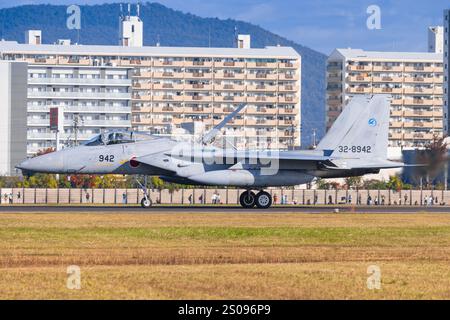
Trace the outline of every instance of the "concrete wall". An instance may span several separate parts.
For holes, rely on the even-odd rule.
[[[17,62],[0,61],[0,175],[13,175],[17,174],[15,167],[19,162],[26,158],[27,118],[27,63]]]
[[[441,204],[450,205],[450,191],[434,190],[404,190],[397,192],[386,190],[327,190],[275,189],[267,190],[272,194],[275,204],[320,205],[329,204],[344,204],[349,201],[353,204],[367,205],[370,198],[371,204],[388,205],[425,205],[425,198],[433,197],[435,205]],[[142,190],[138,189],[76,189],[2,188],[0,192],[2,205],[8,205],[11,197],[12,204],[139,204],[143,196]],[[158,190],[150,191],[150,196],[154,204],[212,204],[214,192],[220,195],[220,204],[228,204],[235,205],[239,203],[239,195],[245,190],[231,189],[182,189],[172,192],[165,190]]]

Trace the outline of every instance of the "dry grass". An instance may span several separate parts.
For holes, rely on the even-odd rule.
[[[199,214],[195,213],[177,214],[114,214],[71,214],[32,214],[0,214],[0,298],[75,298],[115,298],[196,299],[207,298],[312,299],[323,298],[340,299],[450,298],[450,214],[369,214],[331,214],[327,215],[297,214]],[[82,290],[67,290],[66,285],[66,267],[71,264],[80,265],[82,273]],[[380,265],[382,272],[382,289],[378,291],[367,290],[367,267],[372,264]]]

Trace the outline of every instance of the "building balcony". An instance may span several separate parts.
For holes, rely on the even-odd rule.
[[[214,96],[214,102],[226,102],[230,103],[237,102],[244,102],[246,101],[246,97],[244,96],[234,96],[230,95],[228,96]]]
[[[443,93],[443,89],[441,88],[435,88],[434,87],[433,94],[438,95],[442,95]]]
[[[433,121],[433,128],[436,129],[443,129],[443,121]]]
[[[245,68],[245,62],[237,62],[227,61],[215,61],[214,64],[215,68]]]
[[[432,111],[414,110],[413,111],[405,110],[404,112],[404,116],[407,117],[433,117],[433,113]]]
[[[247,87],[247,91],[252,92],[273,92],[277,91],[277,86],[273,85],[248,85]]]
[[[196,68],[194,67],[210,68],[213,66],[213,62],[211,61],[185,61],[184,64],[185,67],[191,67]]]
[[[433,105],[433,100],[429,99],[404,99],[404,105],[424,105],[429,106]]]
[[[133,94],[132,96],[132,100],[137,101],[148,101],[146,102],[152,101],[152,96],[148,94],[149,95],[145,95]]]
[[[433,105],[442,106],[443,104],[443,99],[439,98],[435,98],[434,100],[433,98]]]
[[[287,97],[279,96],[278,98],[278,102],[281,103],[290,103],[295,104],[299,103],[299,101],[298,97]]]
[[[204,84],[185,84],[184,86],[184,90],[189,91],[207,91],[212,90],[213,86],[212,85]]]
[[[403,115],[403,111],[401,110],[391,110],[390,113],[391,116],[395,116],[400,117]]]
[[[245,91],[245,87],[244,85],[226,84],[223,84],[219,85],[214,85],[214,90],[219,91]]]
[[[406,140],[428,140],[428,141],[432,140],[434,136],[433,135],[432,133],[406,133],[403,135],[403,139]]]
[[[372,66],[370,65],[348,65],[347,68],[347,70],[352,71],[370,71],[372,70]]]
[[[415,72],[419,73],[422,72],[426,72],[430,73],[434,72],[434,68],[430,66],[431,67],[421,66],[423,67],[417,66],[419,67],[411,66],[405,66],[404,69],[405,72]]]
[[[212,100],[212,96],[206,95],[187,95],[183,96],[185,97],[184,101],[189,102],[211,102]]]
[[[299,80],[299,78],[298,74],[291,74],[285,73],[282,73],[278,74],[278,79],[283,81],[284,80]],[[273,79],[271,78],[267,77],[269,78],[267,79]],[[275,76],[274,79],[276,79]]]
[[[156,83],[154,84],[153,85],[153,90],[183,90],[184,88],[183,84],[164,83]]]
[[[213,108],[211,107],[184,107],[184,111],[183,111],[186,115],[186,113],[193,114],[208,114],[213,113]]]
[[[403,124],[403,122],[399,121],[392,121],[389,126],[392,128],[401,128]]]
[[[65,65],[91,65],[91,60],[89,59],[70,58],[59,57],[59,59],[58,64]]]
[[[212,73],[208,72],[186,72],[184,75],[185,78],[188,79],[211,79],[212,77]]]
[[[402,105],[403,103],[403,99],[392,99],[391,101],[391,105]]]
[[[276,109],[270,108],[261,107],[259,108],[251,106],[249,106],[248,108],[247,106],[245,113],[248,114],[276,114]]]
[[[293,120],[278,120],[277,125],[279,126],[290,127],[295,126],[295,121]]]
[[[279,65],[275,62],[270,62],[272,63],[266,62],[247,62],[247,68],[250,69],[258,68],[267,69],[276,69],[278,66]]]
[[[431,121],[427,122],[423,121],[405,121],[404,124],[404,128],[433,128],[433,124]]]
[[[278,113],[281,115],[293,115],[295,114],[297,109],[290,108],[286,108],[280,107],[281,108],[273,109],[274,110],[278,110]],[[270,110],[272,109],[267,109]]]
[[[244,79],[246,74],[242,73],[222,72],[221,72],[218,72],[214,74],[214,79]]]
[[[176,108],[168,106],[163,106],[165,107],[153,107],[152,109],[152,113],[179,113],[183,111],[183,109],[181,108]]]
[[[347,88],[346,91],[348,93],[362,94],[366,93],[370,93],[372,92],[372,88],[362,87],[349,87],[351,88]]]
[[[153,88],[153,87],[152,83],[146,83],[136,82],[134,83],[133,84],[133,89],[139,89],[152,90]]]
[[[133,76],[133,77],[140,78],[152,78],[153,76],[153,72],[149,71],[137,71]]]
[[[156,102],[167,101],[180,101],[178,102],[184,101],[185,96],[181,95],[155,95],[153,96],[152,97],[152,101],[158,101]]]
[[[405,77],[404,80],[405,82],[410,83],[433,83],[433,78],[417,77]]]
[[[80,99],[110,99],[127,100],[131,100],[131,93],[115,93],[107,92],[64,92],[42,91],[28,91],[28,98],[44,98],[53,99],[57,98]]]
[[[166,79],[175,78],[180,79],[184,78],[184,73],[180,72],[154,72],[153,74],[153,78],[161,78]]]
[[[401,133],[389,133],[389,139],[392,140],[402,140],[403,138],[403,134]]]
[[[300,90],[300,86],[296,85],[286,85],[282,86],[279,86],[278,89],[279,92],[299,92]],[[269,91],[271,91],[270,89]]]
[[[435,91],[431,88],[404,88],[404,93],[407,94],[433,94],[433,91]]]
[[[401,94],[402,92],[402,88],[379,88],[373,87],[372,92],[375,93],[382,93],[391,94],[389,93],[396,94]]]
[[[280,69],[299,69],[300,67],[300,62],[298,61],[294,61],[296,62],[291,62],[285,63],[279,62],[278,67]]]
[[[81,86],[79,85],[100,86],[131,86],[131,79],[94,79],[72,78],[28,78],[28,84],[56,85],[74,85]]]
[[[366,83],[371,82],[371,77],[367,76],[349,76],[348,78],[347,76],[347,81],[351,82],[362,83]]]
[[[434,73],[443,73],[443,67],[434,67],[433,70]]]
[[[373,77],[372,81],[374,82],[381,83],[389,83],[402,82],[403,79],[401,77],[389,76],[386,76],[382,77]]]
[[[250,80],[275,80],[277,79],[277,75],[275,74],[270,74],[259,72],[261,73],[248,73],[247,75],[247,79]]]
[[[153,62],[153,66],[156,67],[184,67],[185,63],[184,61],[173,61],[167,60],[163,61],[159,60],[154,60]]]
[[[397,72],[401,72],[403,71],[403,67],[401,66],[373,66],[373,71],[377,71],[379,72],[384,71]]]

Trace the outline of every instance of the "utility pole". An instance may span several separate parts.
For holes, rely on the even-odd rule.
[[[78,144],[78,133],[79,127],[83,122],[83,120],[81,116],[77,114],[75,115],[74,116],[73,122],[74,138],[74,145],[77,146]]]
[[[315,150],[317,145],[316,142],[316,135],[317,129],[315,128],[312,129],[313,133],[313,137],[312,135],[313,138],[312,145]]]

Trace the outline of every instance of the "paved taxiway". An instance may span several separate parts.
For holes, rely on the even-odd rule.
[[[430,206],[426,207],[422,206],[353,206],[274,206],[267,210],[255,209],[248,210],[237,206],[155,206],[148,209],[144,209],[139,206],[64,206],[20,206],[0,206],[0,213],[45,213],[60,212],[75,213],[79,212],[100,213],[150,213],[213,213],[275,213],[318,213],[334,213],[337,208],[342,213],[354,212],[355,213],[450,213],[450,207],[436,206]]]

